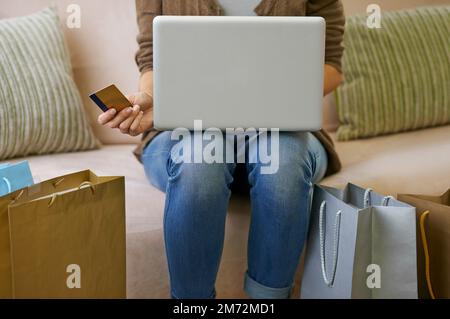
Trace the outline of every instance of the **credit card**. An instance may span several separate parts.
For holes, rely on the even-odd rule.
[[[119,112],[124,109],[128,107],[134,107],[129,101],[120,91],[114,84],[90,95],[91,100],[96,104],[97,104],[100,109],[105,112],[112,108],[116,109],[118,113]]]

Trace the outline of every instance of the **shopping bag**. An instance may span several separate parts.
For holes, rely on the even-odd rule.
[[[124,177],[98,177],[89,170],[52,179],[29,187],[0,198],[0,289],[0,298],[126,298],[125,215],[125,194]]]
[[[407,204],[400,202],[389,196],[384,197],[368,189],[364,189],[349,183],[343,190],[322,186],[315,186],[311,211],[310,226],[305,254],[305,262],[301,290],[301,298],[368,298],[417,298],[415,208]]]
[[[406,202],[416,207],[417,215],[417,252],[418,278],[419,298],[427,299],[432,298],[441,298],[450,299],[450,190],[449,190],[441,196],[412,195],[402,194],[398,195],[399,200]]]
[[[4,195],[33,184],[33,179],[28,162],[27,161],[23,161],[18,163],[12,164],[6,163],[0,164],[0,196]]]

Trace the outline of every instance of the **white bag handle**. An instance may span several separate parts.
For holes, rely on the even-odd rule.
[[[370,188],[366,189],[366,190],[364,194],[364,208],[366,208],[370,206],[371,204],[371,199],[370,194],[371,194],[373,190]]]
[[[324,222],[324,218],[326,203],[327,202],[323,201],[320,206],[319,223],[320,249],[321,264],[323,280],[327,286],[331,287],[333,286],[337,268],[338,254],[339,243],[340,231],[340,227],[341,215],[342,211],[340,210],[336,213],[334,231],[333,261],[332,262],[332,272],[330,276],[328,276],[326,267],[325,250],[325,237]]]
[[[12,189],[10,181],[5,177],[3,177],[2,180],[6,183],[7,187],[8,193],[11,193],[12,191]]]
[[[387,206],[389,205],[389,201],[392,199],[396,199],[392,196],[386,196],[383,198],[382,205],[383,206]]]

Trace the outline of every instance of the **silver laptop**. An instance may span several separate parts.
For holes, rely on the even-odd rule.
[[[325,20],[320,17],[236,17],[160,16],[154,20],[154,124],[157,129],[168,130],[180,127],[194,129],[194,120],[201,120],[204,129],[209,128],[278,128],[282,131],[311,131],[320,130],[322,123],[323,77],[325,36]]]

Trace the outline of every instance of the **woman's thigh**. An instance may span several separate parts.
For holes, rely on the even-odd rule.
[[[184,184],[189,183],[195,189],[194,185],[198,182],[202,185],[214,185],[222,187],[223,179],[228,184],[232,183],[235,167],[235,163],[226,163],[225,160],[213,163],[202,161],[198,163],[193,161],[193,155],[196,145],[192,144],[191,147],[186,149],[182,148],[182,154],[186,151],[191,153],[186,157],[191,158],[188,162],[184,162],[184,156],[180,157],[180,147],[183,147],[179,139],[172,138],[172,132],[166,131],[156,136],[144,150],[142,159],[147,177],[150,183],[162,191],[166,191],[167,186],[169,182],[182,179]],[[204,145],[200,143],[200,153],[202,153]],[[215,187],[211,187],[212,192]],[[192,138],[191,143],[194,143]]]
[[[312,133],[306,132],[281,132],[279,135],[279,160],[281,165],[285,164],[292,161],[308,161],[311,169],[311,182],[316,183],[320,181],[326,173],[328,160],[326,151],[320,142]],[[151,183],[153,185],[162,191],[165,191],[170,175],[168,169],[170,161],[172,148],[180,141],[171,138],[171,132],[168,131],[158,134],[145,149],[143,154],[142,159],[147,177]],[[246,178],[242,179],[238,178],[235,182],[241,183],[246,182]],[[249,159],[258,155],[253,156],[249,153]]]

